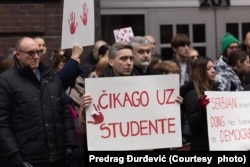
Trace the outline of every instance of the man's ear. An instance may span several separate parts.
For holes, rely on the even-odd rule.
[[[19,52],[15,52],[15,55],[18,59],[20,55],[20,53]]]
[[[113,61],[114,63],[113,59],[109,59],[109,65],[112,66],[113,66]]]

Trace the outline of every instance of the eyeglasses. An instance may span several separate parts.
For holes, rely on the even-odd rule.
[[[17,50],[20,52],[28,54],[30,57],[34,57],[36,53],[39,57],[40,56],[43,54],[43,50],[38,50],[36,51],[32,50],[34,51],[29,51]]]
[[[137,52],[137,53],[142,54],[144,54],[146,52],[148,55],[151,51],[151,49],[143,50],[145,49],[139,49]]]

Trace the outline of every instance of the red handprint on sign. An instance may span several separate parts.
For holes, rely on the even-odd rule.
[[[88,123],[94,124],[94,125],[102,123],[104,121],[104,117],[101,111],[100,110],[99,106],[97,107],[94,103],[93,105],[95,109],[96,110],[92,112],[91,115],[93,117],[94,121],[88,121]]]
[[[73,34],[75,33],[77,25],[79,24],[75,22],[75,13],[73,12],[71,12],[70,16],[70,20],[69,18],[68,21],[70,29],[70,33]]]
[[[86,3],[84,3],[83,6],[83,15],[80,16],[84,26],[88,25],[87,24],[88,14],[88,8]]]

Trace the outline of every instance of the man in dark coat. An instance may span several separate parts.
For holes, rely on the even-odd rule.
[[[42,54],[42,50],[40,50],[37,42],[33,39],[29,37],[23,37],[17,42],[14,60],[14,65],[15,66],[0,74],[0,153],[5,156],[11,167],[16,167],[27,166],[27,164],[34,166],[58,167],[65,166],[72,152],[72,150],[76,145],[76,138],[74,125],[69,108],[67,96],[64,90],[59,77],[53,69],[39,62]]]

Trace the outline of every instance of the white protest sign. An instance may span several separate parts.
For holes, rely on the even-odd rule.
[[[130,42],[130,41],[134,36],[133,32],[131,27],[128,27],[124,28],[113,30],[116,43],[117,42]]]
[[[174,101],[179,94],[179,75],[154,75],[149,76],[140,76],[118,77],[94,78],[85,78],[86,93],[90,93],[94,100],[86,112],[87,132],[88,150],[138,150],[160,148],[178,147],[182,146],[181,124],[180,117],[180,105]]]
[[[75,43],[77,43],[83,46],[93,45],[94,43],[94,32],[95,28],[94,23],[94,1],[92,0],[64,0],[63,16],[62,27],[62,31],[61,48],[63,49],[72,48]]]
[[[206,94],[210,100],[210,102],[207,106],[207,120],[208,126],[209,144],[210,150],[250,150],[250,101],[249,96],[250,98],[250,92],[246,91],[238,92],[216,91],[209,91],[204,93]]]

